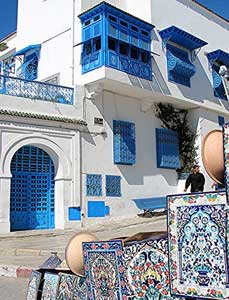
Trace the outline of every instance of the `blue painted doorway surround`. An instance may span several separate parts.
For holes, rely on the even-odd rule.
[[[52,160],[48,154],[43,150],[37,147],[31,146],[22,146],[14,155],[11,162],[11,170],[12,176],[11,183],[10,206],[10,217],[11,231],[39,229],[47,229],[54,228],[54,165]]]

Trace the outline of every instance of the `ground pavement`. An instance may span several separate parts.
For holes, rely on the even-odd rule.
[[[69,239],[77,232],[82,231],[89,231],[95,233],[100,240],[107,240],[120,237],[127,237],[140,232],[161,231],[166,230],[166,216],[161,216],[149,218],[143,218],[135,216],[137,217],[126,219],[119,219],[113,220],[105,219],[95,224],[87,224],[87,226],[75,231],[69,230],[52,230],[38,231],[16,232],[5,235],[0,235],[0,299],[9,300],[17,299],[18,300],[22,300],[26,299],[26,292],[28,277],[32,269],[36,269],[49,257],[51,252],[58,252],[58,256],[62,259],[64,259],[65,248]]]

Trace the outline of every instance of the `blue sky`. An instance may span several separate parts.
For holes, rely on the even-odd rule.
[[[0,0],[0,39],[1,39],[10,33],[16,30],[16,23],[17,15],[16,17],[17,7],[17,1],[19,0]],[[229,20],[229,0],[198,0],[198,2],[209,8],[217,13],[221,15],[225,18]],[[34,1],[32,0],[27,0],[30,1]]]
[[[229,20],[229,0],[196,0],[200,3],[214,11],[220,15],[221,15],[228,20]]]
[[[17,8],[17,1],[19,0],[0,0],[0,39],[1,39],[6,36],[10,33],[16,30],[16,26],[17,14],[16,16]],[[27,0],[29,1],[31,0]]]

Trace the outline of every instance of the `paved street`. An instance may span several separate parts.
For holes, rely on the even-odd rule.
[[[25,300],[26,298],[27,285],[28,279],[22,278],[8,278],[0,276],[0,299],[3,300]]]

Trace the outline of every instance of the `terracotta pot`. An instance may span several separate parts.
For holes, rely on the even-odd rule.
[[[83,255],[82,244],[83,242],[87,242],[98,241],[98,238],[94,235],[93,234],[84,232],[85,233],[80,233],[73,236],[69,241],[65,251],[65,256],[67,264],[72,272],[77,275],[81,276],[84,275],[84,270]]]
[[[220,184],[223,184],[224,180],[224,164],[223,143],[223,132],[220,130],[214,130],[210,132],[209,132],[205,138],[203,142],[202,151],[202,158],[204,165],[205,168],[209,176],[216,182]]]

